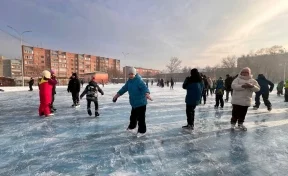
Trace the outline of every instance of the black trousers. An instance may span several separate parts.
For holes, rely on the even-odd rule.
[[[231,90],[226,90],[226,99],[224,100],[229,101],[229,94],[231,91],[231,97],[233,93],[233,91]]]
[[[72,92],[72,98],[74,105],[79,103],[79,92]]]
[[[93,100],[87,99],[87,110],[91,109],[91,102],[94,102],[95,108],[95,112],[98,112],[99,105],[98,104],[98,99],[97,98]]]
[[[204,102],[205,104],[206,102],[206,94],[207,90],[205,89],[204,88],[202,95]]]
[[[52,93],[52,101],[50,105],[52,109],[53,108],[53,104],[55,99],[55,95],[56,94]]]
[[[288,102],[288,88],[285,88],[285,95],[284,93],[285,102]]]
[[[33,91],[33,87],[32,86],[34,85],[29,85],[30,92],[31,91]]]
[[[197,107],[194,105],[190,105],[186,104],[186,109],[187,123],[189,125],[194,126],[195,109]]]
[[[233,105],[232,116],[231,120],[231,124],[236,124],[238,120],[238,125],[243,124],[248,110],[248,106]]]
[[[222,108],[224,107],[224,103],[223,96],[222,94],[216,94],[216,105],[214,106],[219,107],[219,102]]]
[[[261,103],[260,101],[260,97],[262,94],[262,96],[265,106],[270,107],[271,107],[271,102],[269,100],[269,92],[267,93],[258,93],[260,92],[256,93],[255,99],[255,103],[256,107],[260,108],[259,107]]]
[[[283,95],[283,89],[281,90],[277,90],[277,95]]]
[[[146,133],[146,124],[145,119],[146,109],[146,105],[144,106],[139,107],[135,108],[132,108],[130,118],[130,123],[128,127],[129,129],[133,129],[136,128],[137,124],[138,121],[138,132],[141,133]]]

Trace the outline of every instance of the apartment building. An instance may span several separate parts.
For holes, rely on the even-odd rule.
[[[160,72],[159,70],[151,69],[144,68],[138,67],[134,67],[139,75],[147,77],[151,76],[151,77],[156,75],[160,73]],[[126,74],[124,73],[128,74],[127,72],[130,67],[131,66],[126,66],[124,67],[123,68],[123,74]]]
[[[22,61],[19,59],[4,59],[3,62],[3,73],[5,77],[17,78],[21,78],[22,74]]]
[[[80,75],[97,71],[107,72],[109,68],[118,69],[120,72],[120,60],[98,56],[96,56],[85,54],[79,54],[62,51],[53,50],[35,47],[27,46],[22,45],[22,54],[24,61],[24,73],[26,80],[30,77],[39,77],[42,71],[46,69],[49,70],[53,70],[60,79],[62,78],[65,79],[69,78],[74,71]]]

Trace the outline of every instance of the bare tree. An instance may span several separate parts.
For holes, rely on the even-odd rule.
[[[186,66],[182,68],[182,73],[186,73],[190,71],[189,70],[187,66]]]
[[[180,60],[176,57],[172,57],[170,60],[169,64],[167,65],[166,66],[169,73],[174,73],[180,70],[182,61]]]
[[[227,57],[222,59],[222,67],[225,68],[236,68],[237,59],[236,56],[228,57],[230,56]]]

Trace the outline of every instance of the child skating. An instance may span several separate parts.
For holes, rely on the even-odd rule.
[[[92,79],[90,82],[89,82],[85,89],[80,96],[80,100],[81,99],[86,95],[87,105],[87,111],[90,116],[92,115],[91,106],[91,102],[94,102],[95,108],[95,117],[97,117],[99,116],[98,107],[98,92],[102,94],[100,95],[104,95],[104,93],[101,88],[100,88],[96,82],[94,75]]]

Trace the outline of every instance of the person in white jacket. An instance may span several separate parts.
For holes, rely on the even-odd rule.
[[[253,92],[258,92],[260,89],[260,87],[255,79],[253,79],[251,73],[251,69],[247,67],[243,68],[239,75],[232,83],[233,95],[231,103],[232,103],[233,108],[232,112],[231,125],[231,129],[235,129],[235,126],[238,120],[238,127],[243,130],[247,130],[247,128],[243,125],[248,109],[248,107],[250,107],[252,103],[252,96]]]

